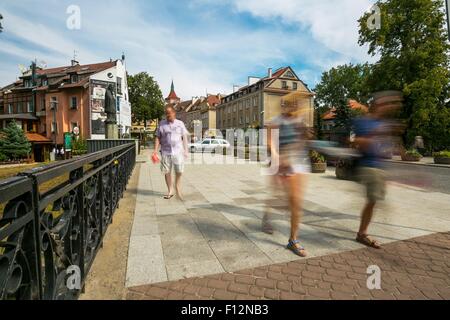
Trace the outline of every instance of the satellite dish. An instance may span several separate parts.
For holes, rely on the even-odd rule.
[[[21,71],[22,75],[23,74],[29,70],[23,65],[19,64],[18,66],[20,71]]]

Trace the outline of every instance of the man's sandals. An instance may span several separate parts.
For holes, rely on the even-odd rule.
[[[356,239],[356,241],[364,245],[372,248],[379,249],[381,248],[380,244],[375,240],[370,238],[368,235],[362,235],[358,233]]]
[[[301,246],[299,240],[289,240],[289,242],[286,248],[290,250],[300,257],[306,257],[307,255],[305,248]]]

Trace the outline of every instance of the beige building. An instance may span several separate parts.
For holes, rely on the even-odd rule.
[[[185,125],[189,132],[193,133],[196,124],[202,125],[203,133],[210,131],[214,132],[216,128],[216,108],[220,103],[223,96],[220,94],[214,95],[208,94],[207,97],[194,97],[190,100],[188,100],[177,103],[169,104],[175,107],[177,114],[177,118],[185,123]]]
[[[216,125],[219,130],[244,128],[262,128],[274,117],[280,114],[282,97],[290,93],[297,92],[305,94],[300,103],[307,111],[304,115],[306,124],[313,128],[314,106],[314,93],[307,86],[304,82],[300,80],[290,66],[278,69],[274,73],[270,68],[264,78],[249,77],[248,85],[221,99],[221,104],[217,106],[216,117]]]

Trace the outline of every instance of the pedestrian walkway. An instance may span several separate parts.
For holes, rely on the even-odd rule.
[[[290,300],[317,299],[364,299],[400,300],[419,299],[450,300],[450,233],[440,233],[392,243],[379,250],[366,248],[287,263],[278,264],[203,277],[199,277],[132,288],[128,290],[127,298],[135,300],[176,299],[200,300],[213,299],[239,300],[274,299]],[[367,282],[368,277],[367,270],[368,266],[379,266],[381,285],[380,289],[368,289]]]
[[[255,163],[245,163],[233,165],[221,164],[187,164],[184,179],[185,201],[162,199],[167,190],[158,166],[149,162],[150,154],[147,149],[137,160],[141,163],[134,221],[130,241],[127,270],[126,286],[131,287],[223,273],[293,261],[298,258],[285,248],[289,231],[289,223],[285,203],[273,197],[266,187],[265,177],[260,174],[260,166]],[[334,172],[330,170],[327,174],[310,175],[305,204],[305,212],[300,230],[300,239],[312,258],[363,248],[353,240],[359,223],[359,214],[365,200],[360,186],[353,182],[338,180],[334,177]],[[384,244],[450,230],[450,216],[443,209],[450,203],[450,195],[392,184],[388,188],[387,201],[378,208],[371,233]],[[259,230],[264,210],[264,202],[269,199],[275,211],[275,235],[266,235]],[[195,159],[203,155],[194,154]]]

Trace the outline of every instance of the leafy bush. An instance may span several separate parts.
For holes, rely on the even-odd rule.
[[[405,150],[405,155],[410,156],[418,157],[422,157],[422,155],[415,149],[410,149],[406,151]]]
[[[450,151],[446,150],[444,151],[433,153],[433,157],[438,158],[450,158]]]
[[[317,152],[318,151],[312,150],[310,152],[310,158],[312,163],[325,163],[326,161],[325,157]]]
[[[72,155],[76,156],[78,155],[82,155],[87,153],[87,141],[80,135],[79,137],[74,139],[72,145]]]

